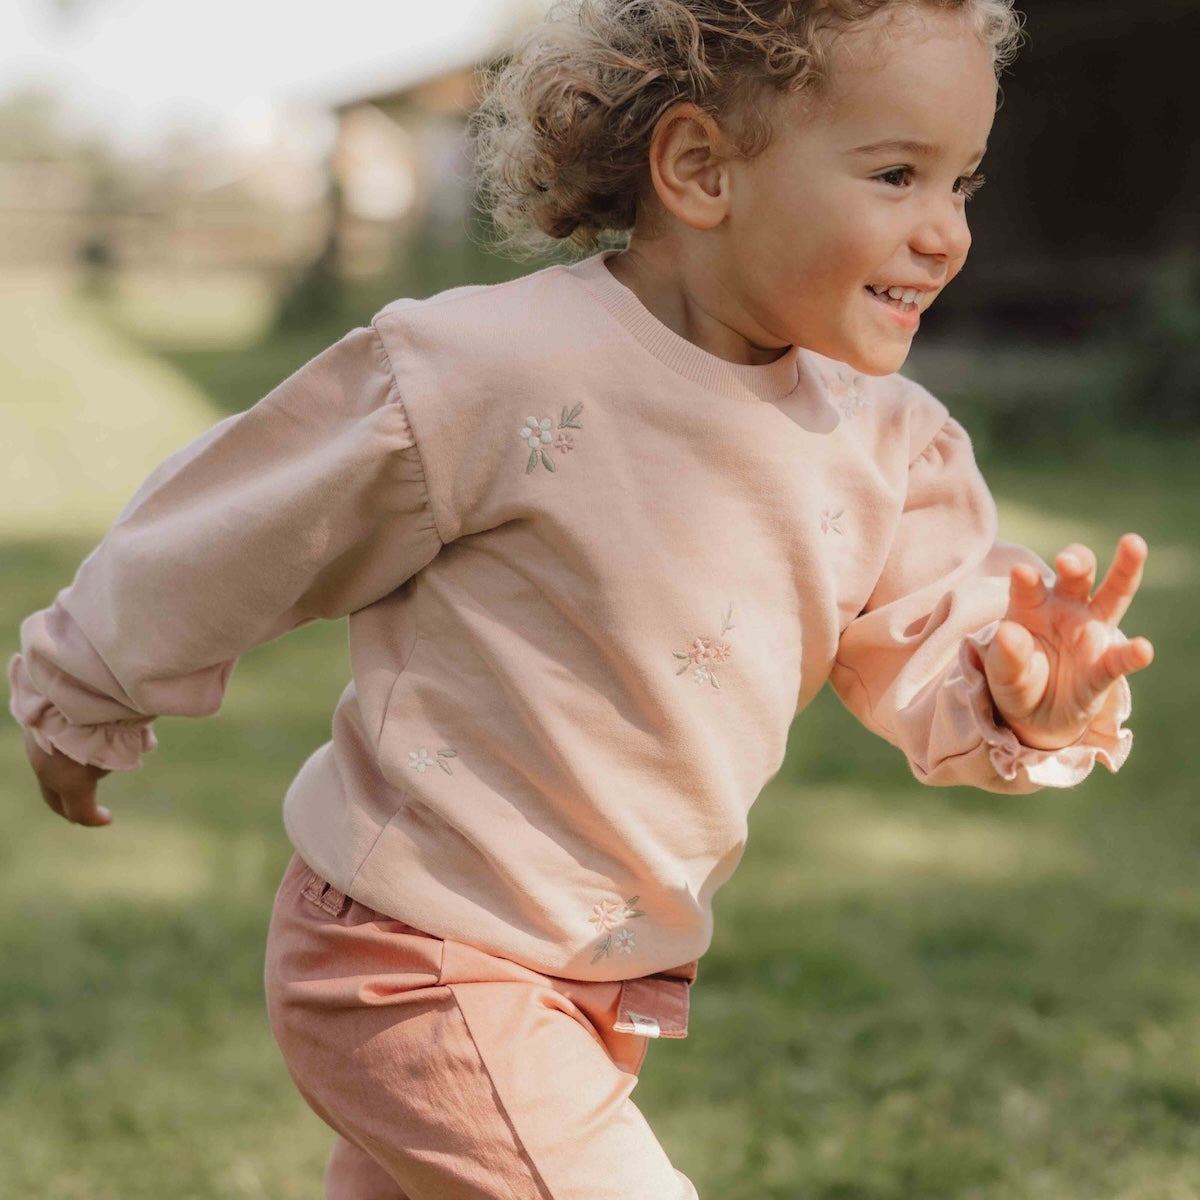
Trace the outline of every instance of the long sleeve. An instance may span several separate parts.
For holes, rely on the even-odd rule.
[[[420,457],[385,349],[374,326],[353,330],[290,376],[249,410],[225,419],[155,468],[52,606],[28,617],[20,627],[20,652],[9,661],[10,710],[43,747],[110,770],[133,769],[156,743],[150,724],[160,714],[201,716],[218,710],[238,655],[316,618],[337,619],[390,594],[431,560],[442,545],[430,506]]]
[[[1032,563],[1050,587],[1055,573],[1028,549],[996,540],[998,521],[995,504],[975,462],[967,433],[949,416],[909,466],[907,494],[883,570],[863,611],[841,635],[830,682],[843,702],[865,725],[905,752],[915,778],[929,785],[972,785],[992,792],[1027,793],[1044,786],[1071,787],[1090,773],[1098,757],[1110,771],[1117,771],[1129,753],[1133,735],[1120,727],[1130,713],[1130,690],[1123,677],[1110,691],[1105,707],[1077,743],[1056,751],[1042,751],[1021,745],[1012,730],[997,720],[983,670],[983,656],[1008,606],[1009,570],[1019,562]]]

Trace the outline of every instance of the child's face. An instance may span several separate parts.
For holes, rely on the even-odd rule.
[[[961,14],[921,8],[917,17],[862,29],[839,40],[833,47],[830,84],[818,99],[782,97],[776,108],[773,140],[760,157],[734,165],[721,271],[727,291],[753,324],[757,345],[798,344],[872,375],[889,374],[903,365],[922,312],[964,265],[970,241],[964,205],[995,115],[996,85],[991,55]],[[926,295],[905,307],[876,297],[872,284],[920,289]],[[912,147],[859,150],[881,141],[927,143],[934,151],[923,155]]]

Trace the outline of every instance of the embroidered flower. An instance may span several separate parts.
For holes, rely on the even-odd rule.
[[[605,935],[595,946],[592,960],[593,964],[603,957],[614,954],[614,941],[617,953],[632,954],[636,945],[634,936],[628,929],[618,927],[625,921],[645,917],[646,913],[636,907],[640,897],[634,896],[622,902],[605,899],[596,903],[589,919]]]
[[[834,376],[826,378],[826,384],[840,411],[848,418],[852,418],[869,405],[870,401],[863,388],[863,376],[853,374],[847,367],[839,367]]]
[[[833,532],[844,535],[844,531],[838,523],[844,514],[844,508],[838,508],[835,512],[829,505],[822,509],[820,516],[821,529],[823,533]]]
[[[621,923],[622,918],[623,906],[616,901],[608,900],[602,900],[595,905],[589,919],[601,932],[611,930]]]
[[[438,765],[446,774],[452,774],[452,770],[445,759],[458,756],[456,750],[449,748],[438,749],[436,759],[431,756],[426,748],[422,747],[419,751],[409,751],[409,766],[422,774],[429,766]]]
[[[550,432],[552,422],[548,416],[540,420],[534,416],[529,416],[524,426],[519,431],[521,437],[525,439],[529,447],[536,447],[539,443],[549,444],[553,438]]]
[[[429,766],[433,765],[435,761],[426,748],[421,748],[419,751],[409,751],[409,767],[423,773]]]
[[[683,661],[676,672],[677,676],[691,668],[694,681],[701,684],[706,682],[719,689],[720,684],[712,667],[722,664],[728,660],[732,653],[732,646],[718,638],[701,636],[694,638],[686,652],[674,651],[673,656]],[[734,627],[731,621],[732,603],[723,618],[720,634],[724,635],[728,630]]]
[[[553,443],[553,447],[563,453],[574,448],[574,441],[570,434],[560,432],[556,439],[551,433],[552,418],[529,416],[519,433],[530,452],[525,473],[532,473],[540,460],[547,470],[555,473],[557,469],[546,448]],[[581,429],[578,419],[583,407],[583,403],[577,403],[570,410],[563,405],[557,429],[562,431],[568,429]]]

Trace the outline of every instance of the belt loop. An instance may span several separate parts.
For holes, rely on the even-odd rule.
[[[303,896],[317,905],[332,916],[339,917],[348,906],[347,895],[322,878],[310,867],[309,872],[310,877],[302,889]]]

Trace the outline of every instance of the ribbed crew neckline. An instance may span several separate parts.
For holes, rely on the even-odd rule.
[[[605,264],[607,259],[620,251],[606,250],[564,268],[582,282],[635,340],[672,370],[701,386],[732,399],[745,399],[748,393],[762,400],[777,401],[793,392],[798,385],[800,374],[799,358],[800,348],[794,344],[775,362],[758,365],[736,364],[704,350],[671,330],[649,311],[635,293],[615,277]]]

